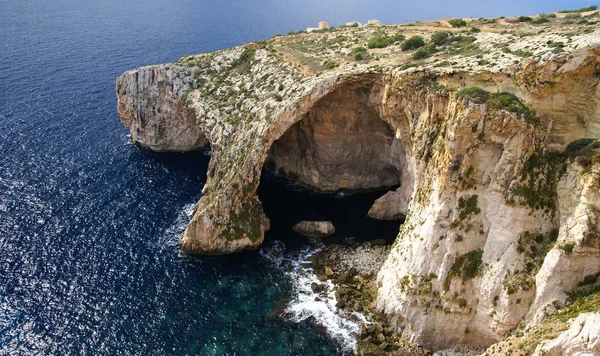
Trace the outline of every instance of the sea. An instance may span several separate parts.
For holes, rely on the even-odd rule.
[[[310,27],[325,19],[333,26],[376,18],[388,24],[457,16],[473,17],[529,14],[590,5],[585,1],[468,1],[449,3],[441,1],[271,0],[0,0],[0,355],[337,355],[354,353],[359,316],[348,318],[335,312],[333,296],[316,303],[309,284],[316,279],[305,261],[323,246],[291,232],[292,223],[304,219],[328,219],[338,227],[334,241],[386,238],[393,241],[399,222],[377,223],[364,218],[370,204],[384,192],[348,196],[315,194],[264,172],[258,192],[273,226],[262,249],[228,256],[194,256],[181,253],[177,243],[203,187],[211,151],[160,154],[144,151],[132,144],[116,113],[115,80],[124,71],[141,66],[174,61],[185,55],[217,50]]]

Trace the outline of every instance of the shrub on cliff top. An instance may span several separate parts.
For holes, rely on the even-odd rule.
[[[334,61],[327,61],[324,63],[324,67],[327,69],[333,69],[339,66],[339,63]]]
[[[523,117],[528,124],[536,124],[538,120],[536,113],[523,104],[515,95],[506,92],[498,93],[490,93],[483,89],[478,87],[471,87],[463,89],[458,93],[458,97],[467,100],[480,104],[487,103],[489,107],[498,110],[504,110],[516,113],[519,117]]]
[[[491,95],[491,99],[489,102],[489,106],[495,109],[505,110],[516,113],[519,117],[523,117],[527,123],[532,124],[536,124],[538,120],[536,113],[530,109],[521,102],[518,97],[510,93],[503,92],[501,93],[496,93]]]
[[[530,21],[532,22],[529,23],[534,24],[539,24],[548,23],[551,21],[547,19],[549,18],[542,18],[544,17]]]
[[[458,97],[467,100],[480,104],[486,102],[489,96],[489,92],[479,87],[471,87],[463,89],[458,92]]]
[[[408,51],[417,49],[424,46],[425,44],[423,37],[416,35],[411,37],[402,43],[401,48],[404,51]]]
[[[366,48],[361,46],[362,47],[355,47],[352,51],[353,58],[356,60],[362,60],[367,54],[367,50]]]
[[[447,31],[436,31],[431,37],[431,42],[432,42],[437,45],[441,45],[445,44],[448,40],[451,34],[451,32]]]
[[[579,13],[584,12],[593,11],[598,9],[598,6],[594,5],[588,7],[575,10],[563,10],[558,12],[561,13]]]
[[[232,69],[238,69],[239,73],[244,73],[249,71],[256,52],[256,48],[245,48],[240,55],[240,56],[231,62],[230,67]]]
[[[387,36],[381,33],[377,33],[374,37],[370,39],[367,45],[368,48],[384,48],[396,42],[404,40],[405,36],[399,33],[394,36]]]
[[[419,48],[412,56],[413,59],[418,60],[426,58],[430,56],[430,52],[424,48]]]
[[[461,19],[452,19],[447,22],[451,25],[451,26],[457,28],[461,27],[465,27],[467,24],[465,20]]]

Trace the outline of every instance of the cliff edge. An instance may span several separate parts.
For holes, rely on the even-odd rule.
[[[379,218],[407,217],[378,276],[377,308],[389,316],[399,332],[417,343],[436,349],[462,344],[485,349],[516,330],[529,330],[542,322],[581,285],[595,286],[600,269],[600,29],[594,11],[583,22],[547,15],[508,22],[503,19],[480,19],[467,22],[437,21],[404,25],[347,27],[277,37],[217,52],[185,57],[175,63],[145,67],[126,72],[117,81],[118,108],[123,124],[130,128],[132,141],[144,148],[159,151],[188,151],[210,146],[212,153],[205,187],[181,240],[181,249],[187,253],[222,254],[260,247],[269,224],[256,193],[264,165],[318,192],[357,191],[400,186],[377,201],[369,213]],[[599,353],[597,341],[588,346]],[[544,343],[548,349],[563,347]]]

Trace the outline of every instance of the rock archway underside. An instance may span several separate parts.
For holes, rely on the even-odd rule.
[[[413,341],[436,348],[459,344],[486,347],[498,341],[517,326],[536,324],[555,300],[562,301],[586,276],[600,273],[600,163],[587,168],[566,156],[557,168],[553,165],[568,144],[583,138],[600,139],[600,30],[595,30],[579,49],[562,55],[530,57],[501,70],[434,67],[399,69],[396,62],[355,65],[351,63],[315,75],[283,52],[284,38],[202,55],[185,57],[177,63],[144,67],[124,73],[117,81],[118,109],[124,124],[130,128],[132,140],[142,147],[158,151],[188,151],[210,145],[212,152],[206,185],[181,240],[181,249],[187,253],[226,254],[259,247],[269,224],[256,193],[262,169],[267,162],[299,183],[319,191],[358,190],[401,186],[375,202],[382,215],[406,214],[406,220],[378,277],[377,307],[391,317],[398,329]],[[520,102],[519,110],[497,104],[494,94],[506,91]],[[472,100],[462,89],[480,87],[489,93],[488,101]],[[238,64],[251,53],[248,63]],[[530,240],[536,241],[535,253]]]

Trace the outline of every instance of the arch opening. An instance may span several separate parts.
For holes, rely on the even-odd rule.
[[[405,215],[399,213],[367,217],[377,199],[395,192],[403,184],[402,180],[406,175],[406,155],[404,146],[392,127],[380,116],[380,99],[377,84],[363,83],[344,85],[323,97],[273,143],[264,166],[258,193],[265,213],[271,221],[271,231],[265,236],[289,233],[293,224],[303,220],[325,220],[333,222],[336,232],[330,241],[335,242],[351,237],[358,241],[384,238],[389,244],[394,241]],[[388,210],[395,210],[398,203],[385,203]]]
[[[375,107],[370,101],[371,88],[367,86],[356,87],[352,86],[338,89],[322,98],[296,123],[289,128],[272,146],[269,152],[266,168],[301,185],[317,192],[326,193],[343,191],[345,194],[368,191],[389,189],[400,185],[401,143],[395,136],[393,130],[379,115]]]

